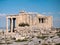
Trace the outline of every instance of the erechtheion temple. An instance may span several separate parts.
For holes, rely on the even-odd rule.
[[[6,30],[8,33],[8,27],[11,27],[10,28],[10,32],[13,32],[15,28],[18,28],[20,26],[18,25],[22,23],[29,24],[29,27],[35,26],[41,28],[51,28],[53,24],[52,23],[52,16],[47,16],[34,12],[30,12],[20,11],[22,12],[18,12],[20,13],[16,15],[10,15],[6,16]],[[10,21],[10,25],[8,26],[8,21]]]

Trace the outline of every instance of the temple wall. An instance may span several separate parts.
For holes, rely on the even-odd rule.
[[[45,22],[43,23],[39,23],[39,17],[35,17],[32,19],[33,18],[29,15],[19,15],[18,17],[17,15],[16,22],[16,26],[17,28],[19,24],[22,23],[27,23],[31,26],[34,25],[38,27],[50,28],[52,25],[52,16],[46,16],[46,18],[44,17],[45,18]],[[41,17],[41,16],[40,15],[40,17]]]
[[[45,17],[39,16],[41,17],[35,17],[35,18],[34,22],[33,20],[34,24],[35,25],[38,27],[45,28],[51,28],[53,26],[52,21],[52,16],[45,16],[47,17],[43,16]],[[45,19],[44,23],[39,23],[39,18],[44,18]]]
[[[17,15],[16,22],[16,26],[17,28],[19,24],[22,23],[29,23],[27,24],[32,25],[32,21],[31,16],[27,15],[19,15],[18,17]]]
[[[10,22],[10,29],[11,33],[13,33],[16,27],[17,30],[19,30],[18,27],[19,29],[19,24],[22,23],[29,24],[29,29],[33,30],[31,29],[35,28],[40,29],[47,29],[52,28],[53,24],[52,16],[47,16],[39,14],[36,14],[32,12],[33,13],[27,13],[23,11],[24,12],[21,12],[17,15],[11,15],[6,17],[6,32],[10,31],[8,29],[9,24],[8,26],[8,19]],[[26,28],[27,28],[27,27],[26,26]]]
[[[17,15],[11,15],[6,17],[7,19],[6,26],[7,30],[6,30],[8,33],[8,19],[9,19],[11,23],[10,26],[11,24],[11,33],[12,31],[16,26],[16,28],[18,28],[20,23],[22,23],[29,24],[31,28],[32,27],[34,26],[40,29],[41,28],[47,29],[52,27],[53,25],[52,16],[47,16],[39,14],[36,14],[34,17],[34,14],[27,13],[23,12],[22,12]],[[15,18],[15,22],[13,22],[14,20]],[[10,20],[10,19],[11,19],[12,20]],[[13,25],[13,23],[14,23],[14,24]],[[14,25],[14,28],[13,27]]]

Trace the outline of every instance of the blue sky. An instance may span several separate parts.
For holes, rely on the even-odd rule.
[[[43,14],[48,16],[52,15],[50,16],[53,16],[53,23],[54,27],[60,27],[60,0],[0,0],[0,27],[5,27],[6,25],[6,20],[5,15],[10,14],[18,14],[20,10],[24,10],[28,12],[37,12],[41,14]]]

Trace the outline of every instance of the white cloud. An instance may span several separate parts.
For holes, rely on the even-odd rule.
[[[0,13],[0,17],[1,15],[2,17],[7,15],[4,13]]]
[[[5,17],[7,15],[4,13],[0,13],[0,18]]]
[[[56,22],[60,22],[60,18],[57,18],[53,20]]]
[[[44,14],[48,14],[45,12],[41,13]]]
[[[44,12],[41,14],[46,14],[51,15],[56,13],[50,12]]]
[[[48,12],[48,14],[54,14],[52,12]]]

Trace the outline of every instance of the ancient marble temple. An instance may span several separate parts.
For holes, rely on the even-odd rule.
[[[18,25],[22,23],[29,24],[29,27],[34,26],[41,28],[51,28],[52,26],[52,16],[47,16],[34,12],[30,12],[20,11],[19,14],[15,15],[10,15],[6,16],[6,32],[8,32],[8,27],[11,27],[10,28],[10,32],[14,32],[14,29],[20,26]],[[10,25],[8,26],[8,25],[10,21]],[[8,21],[9,21],[9,22],[8,23]]]

